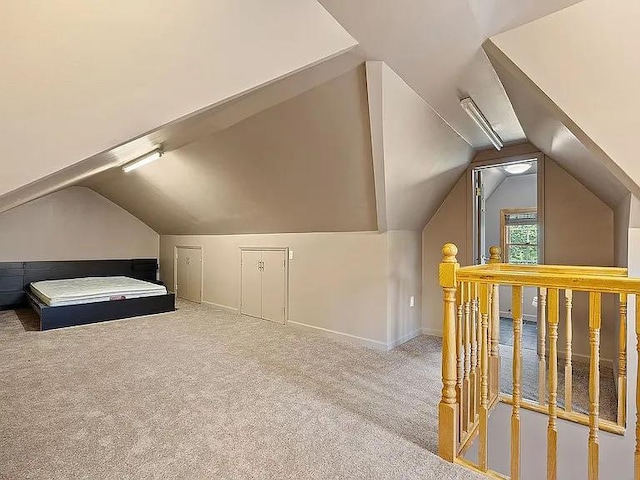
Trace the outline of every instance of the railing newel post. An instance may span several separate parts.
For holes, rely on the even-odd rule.
[[[442,368],[442,380],[443,384],[441,400],[439,404],[439,443],[438,452],[440,457],[450,462],[454,461],[457,455],[458,441],[459,406],[457,402],[456,388],[457,374],[457,362],[456,353],[457,349],[456,328],[457,313],[456,308],[456,292],[457,284],[456,273],[459,267],[456,257],[458,250],[454,244],[448,242],[442,249],[443,259],[439,266],[439,283],[443,290],[443,300],[444,304],[443,319]]]

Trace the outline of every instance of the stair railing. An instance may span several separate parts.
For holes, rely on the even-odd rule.
[[[548,415],[547,440],[547,479],[557,479],[557,418],[588,425],[588,479],[596,480],[599,473],[598,430],[621,434],[625,433],[627,381],[626,377],[627,297],[636,294],[636,336],[640,335],[640,279],[628,278],[625,268],[542,265],[520,265],[501,263],[499,247],[491,247],[489,264],[461,268],[456,260],[457,247],[450,243],[442,248],[443,258],[439,268],[439,282],[443,290],[444,306],[442,362],[442,396],[439,405],[439,455],[447,461],[460,463],[494,478],[507,478],[490,469],[488,463],[488,432],[489,414],[499,400],[512,405],[511,424],[511,479],[520,479],[520,408],[526,408]],[[615,294],[619,300],[619,328],[620,346],[617,364],[618,411],[616,422],[599,419],[600,339],[603,294]],[[589,292],[589,415],[575,412],[572,407],[573,291]],[[521,379],[523,313],[522,304],[524,286],[538,288],[539,308],[538,329],[539,401],[523,400]],[[500,394],[500,325],[499,288],[503,284],[512,288],[513,355],[513,382],[511,395]],[[560,323],[560,293],[564,290],[565,363],[564,408],[558,407],[558,334]],[[635,479],[640,480],[640,419],[636,424]],[[478,438],[478,461],[475,465],[462,457],[474,440]],[[640,410],[640,396],[636,402]]]

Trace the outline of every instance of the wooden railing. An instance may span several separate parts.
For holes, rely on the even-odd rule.
[[[517,265],[500,263],[500,248],[491,246],[489,264],[461,268],[456,260],[457,247],[447,243],[443,248],[443,258],[439,268],[439,281],[444,293],[442,372],[443,389],[439,409],[439,455],[446,460],[459,463],[496,478],[507,478],[490,469],[488,463],[489,414],[499,400],[512,405],[511,424],[510,479],[520,479],[521,440],[520,408],[526,408],[548,415],[547,438],[547,479],[557,479],[558,418],[589,426],[588,443],[588,479],[597,479],[599,472],[599,452],[598,433],[600,429],[619,434],[625,434],[627,380],[626,375],[627,297],[634,294],[640,306],[640,279],[630,279],[625,268],[540,265]],[[618,409],[616,421],[600,420],[600,339],[603,294],[615,294],[619,301],[619,354],[617,360]],[[589,333],[589,415],[576,412],[572,407],[573,391],[573,295],[576,291],[589,293],[588,329]],[[522,369],[523,287],[538,288],[538,402],[522,398]],[[499,289],[500,285],[510,285],[512,290],[513,358],[513,382],[511,395],[500,394],[500,324]],[[565,358],[564,409],[558,406],[558,334],[561,317],[560,293],[563,289],[565,299],[563,309],[565,339],[563,352]],[[640,420],[636,425],[635,479],[640,480]],[[478,462],[474,463],[462,458],[474,440],[478,442]],[[640,308],[636,312],[636,335],[640,335]]]

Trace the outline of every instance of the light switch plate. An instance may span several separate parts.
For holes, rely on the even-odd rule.
[[[410,298],[410,307],[414,307],[415,305],[415,298],[416,297],[412,296]]]
[[[294,256],[293,250],[289,250],[289,260],[293,260]]]

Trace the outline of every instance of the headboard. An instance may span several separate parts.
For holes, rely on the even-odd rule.
[[[158,260],[152,259],[100,260],[56,261],[12,262],[0,262],[0,310],[11,309],[26,305],[26,298],[25,289],[32,282],[36,281],[75,278],[94,276],[126,276],[155,283],[158,267]]]

